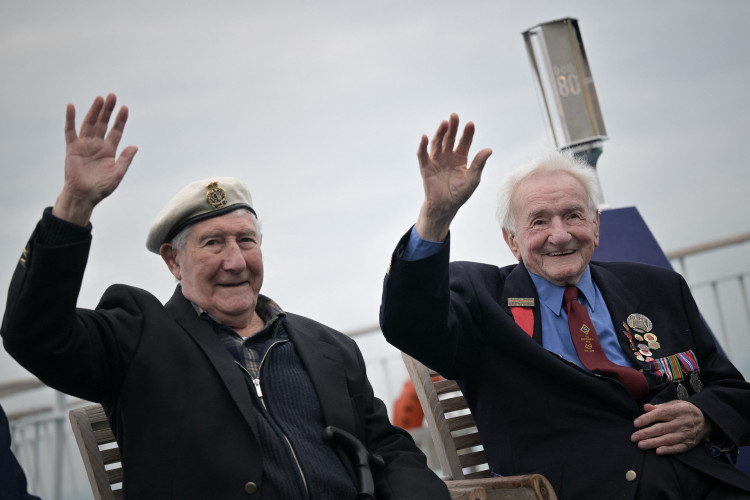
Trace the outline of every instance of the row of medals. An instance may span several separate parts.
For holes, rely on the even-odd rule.
[[[634,333],[633,338],[640,343],[636,345],[631,341],[630,344],[638,361],[653,362],[653,352],[661,347],[657,335],[651,332],[653,325],[650,319],[644,315],[636,313],[629,316],[626,321],[628,326],[633,329]],[[689,382],[695,393],[702,391],[702,384],[697,372],[691,372],[689,378]],[[682,378],[675,380],[677,387],[677,394],[679,399],[684,400],[688,400],[688,391],[681,383]]]

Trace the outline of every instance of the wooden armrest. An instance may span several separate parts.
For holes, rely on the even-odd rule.
[[[478,486],[453,486],[447,481],[451,500],[485,500],[488,498],[485,488]]]
[[[556,500],[557,496],[548,480],[540,474],[485,478],[466,480],[450,480],[446,482],[453,498],[462,498],[470,499],[477,498],[512,500]],[[485,490],[485,496],[462,496],[453,497],[453,491],[461,492],[467,490],[471,492],[473,488],[480,488]]]

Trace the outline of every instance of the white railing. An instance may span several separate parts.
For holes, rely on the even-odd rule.
[[[12,383],[3,384],[4,388],[11,387],[12,392],[28,396],[29,399],[51,401],[47,405],[28,407],[22,411],[8,412],[11,434],[11,449],[21,464],[26,474],[30,492],[39,496],[44,500],[84,500],[92,497],[84,466],[72,433],[68,418],[68,409],[86,403],[45,387],[35,379],[26,379]],[[21,386],[28,386],[21,392],[15,389]],[[0,397],[8,392],[0,391]]]
[[[750,295],[748,288],[750,277],[750,232],[673,251],[666,254],[675,269],[684,276],[705,319],[723,349],[729,358],[746,377],[750,377]]]

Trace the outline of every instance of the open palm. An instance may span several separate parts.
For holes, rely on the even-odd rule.
[[[486,148],[477,153],[469,167],[468,156],[475,129],[472,122],[467,123],[458,144],[454,149],[459,121],[457,114],[452,114],[448,120],[441,123],[434,136],[428,153],[428,137],[423,135],[417,152],[425,195],[424,201],[416,229],[423,238],[439,241],[445,237],[450,223],[460,207],[467,201],[479,184],[483,168],[492,151]]]
[[[106,99],[97,96],[83,121],[78,134],[75,128],[75,107],[70,103],[66,111],[65,134],[66,145],[65,182],[64,188],[55,205],[54,210],[55,215],[64,219],[81,224],[87,223],[94,206],[113,192],[122,180],[137,150],[134,146],[126,147],[116,159],[116,153],[128,116],[128,109],[124,105],[119,111],[111,128],[108,133],[109,122],[116,103],[116,97],[110,93]]]

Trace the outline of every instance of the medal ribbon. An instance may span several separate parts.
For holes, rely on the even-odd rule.
[[[520,327],[531,337],[533,337],[534,324],[533,307],[528,307],[515,306],[510,308],[516,324]]]
[[[692,350],[691,350],[676,354],[678,357],[683,367],[688,374],[700,371],[698,365],[697,361],[694,354]]]
[[[694,373],[700,372],[694,352],[689,350],[665,357],[652,360],[653,373],[660,378],[666,377],[669,381],[679,381],[685,378],[685,376]]]

